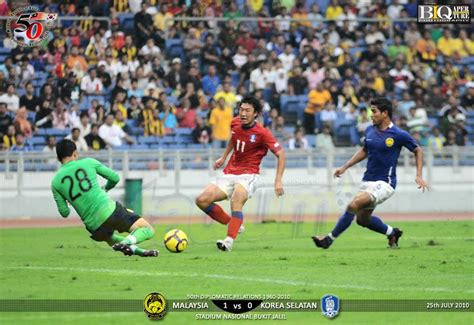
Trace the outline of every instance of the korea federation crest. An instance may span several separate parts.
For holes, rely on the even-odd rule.
[[[254,134],[253,133],[250,137],[250,142],[252,143],[256,142],[256,135]]]
[[[334,295],[326,295],[321,298],[321,307],[322,313],[325,317],[329,318],[333,318],[337,316],[339,312],[340,306],[340,301],[338,297]]]

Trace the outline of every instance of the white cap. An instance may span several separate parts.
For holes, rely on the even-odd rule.
[[[172,64],[178,63],[181,64],[181,59],[177,57],[172,60]]]

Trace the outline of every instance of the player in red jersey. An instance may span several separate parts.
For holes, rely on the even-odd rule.
[[[282,177],[284,172],[285,160],[284,150],[274,137],[271,132],[255,121],[261,112],[262,108],[258,100],[253,97],[246,97],[239,103],[239,117],[233,119],[231,126],[232,135],[223,155],[214,163],[214,170],[222,167],[232,150],[232,155],[225,168],[223,176],[217,177],[216,181],[209,184],[196,199],[197,206],[213,219],[222,224],[227,225],[227,237],[223,240],[217,240],[217,247],[224,251],[231,251],[235,239],[243,222],[243,216],[242,209],[247,200],[251,198],[256,189],[259,177],[259,167],[262,160],[270,149],[278,159],[274,188],[277,196],[283,195]],[[230,199],[232,215],[230,216],[218,205],[213,202]]]

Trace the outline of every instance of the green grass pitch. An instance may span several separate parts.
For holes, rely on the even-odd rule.
[[[288,294],[294,299],[319,299],[326,294],[334,294],[342,299],[474,299],[474,221],[444,221],[440,222],[390,222],[405,230],[398,249],[386,249],[386,237],[354,225],[336,241],[329,250],[316,249],[310,238],[316,229],[325,234],[333,225],[279,223],[247,224],[245,233],[239,237],[231,254],[217,251],[214,240],[224,238],[225,228],[217,224],[167,225],[156,225],[157,235],[142,247],[157,247],[160,251],[160,258],[126,257],[112,250],[105,244],[92,242],[83,228],[27,229],[1,229],[0,299],[142,299],[150,292],[157,291],[172,299],[184,299],[189,294]],[[0,313],[0,324],[36,323],[49,324],[150,324],[143,312],[131,313],[30,313],[26,309],[24,313]],[[334,321],[343,324],[366,323],[389,324],[473,324],[473,313],[372,313],[342,312]],[[176,227],[184,230],[190,238],[190,245],[184,253],[176,254],[167,252],[161,240],[166,231]],[[315,313],[286,313],[288,321],[293,324],[311,324],[328,322],[319,311]],[[163,319],[166,324],[181,324],[194,322],[195,312],[171,312]],[[200,321],[199,323],[223,323],[218,321]],[[277,322],[264,321],[268,324]]]

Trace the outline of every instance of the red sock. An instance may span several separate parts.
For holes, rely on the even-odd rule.
[[[234,239],[237,237],[239,229],[243,222],[243,215],[241,211],[232,211],[232,217],[228,225],[227,236],[232,238]]]
[[[231,218],[230,217],[219,205],[215,204],[212,204],[203,211],[207,214],[213,219],[218,222],[222,224],[226,225],[230,222]]]

